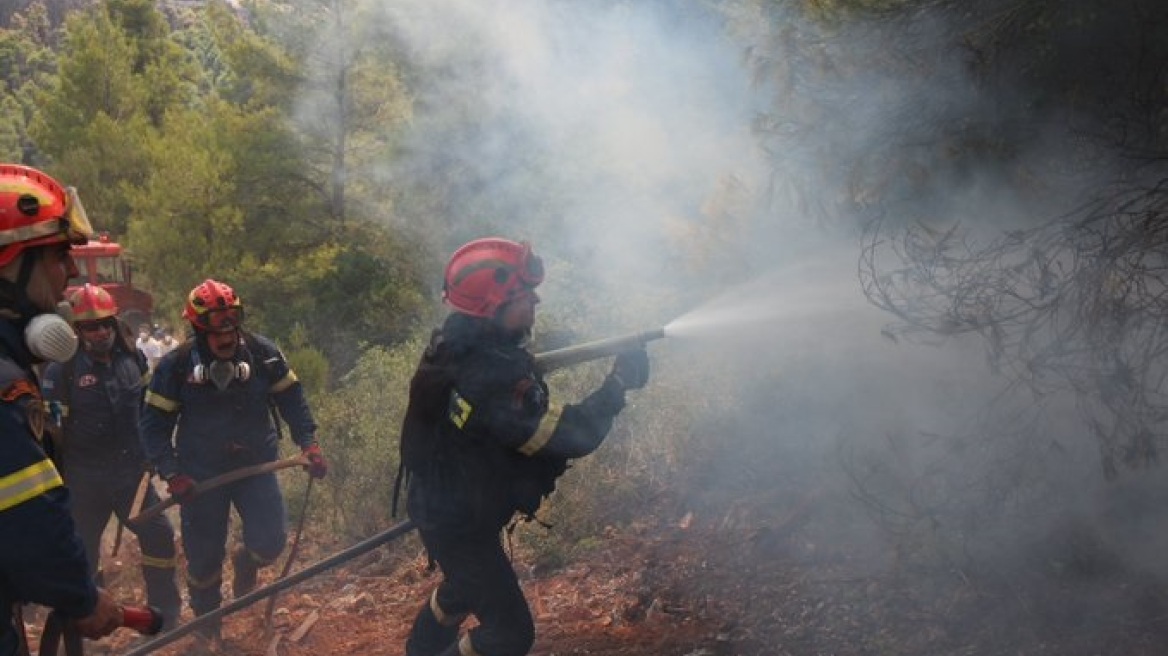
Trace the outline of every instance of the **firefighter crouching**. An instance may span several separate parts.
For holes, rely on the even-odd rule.
[[[176,581],[176,553],[173,529],[167,516],[161,514],[138,526],[127,523],[146,464],[139,436],[139,417],[148,367],[144,357],[130,341],[126,328],[117,318],[118,308],[109,291],[87,283],[70,297],[74,323],[82,348],[68,363],[51,363],[45,370],[42,385],[45,400],[56,412],[63,439],[63,477],[73,493],[73,517],[86,550],[91,574],[96,576],[100,565],[101,537],[112,513],[137,536],[141,550],[141,567],[149,604],[164,613],[164,630],[175,626],[182,606]],[[143,503],[150,507],[161,501],[153,487],[147,483]]]
[[[63,298],[68,279],[79,274],[69,252],[71,243],[84,243],[93,233],[76,193],[40,171],[20,165],[0,164],[0,439],[0,607],[6,619],[0,626],[0,656],[19,654],[23,637],[17,603],[34,603],[55,609],[60,615],[75,619],[80,634],[95,639],[110,634],[123,623],[122,609],[108,594],[96,586],[70,512],[70,494],[48,453],[52,450],[45,429],[46,414],[32,366],[39,362],[68,360],[76,351],[76,338],[70,325],[54,311]]]
[[[244,305],[229,285],[208,279],[190,291],[183,313],[195,336],[162,357],[152,376],[141,418],[142,437],[146,454],[181,506],[182,538],[186,558],[189,605],[196,616],[211,612],[222,604],[221,587],[230,511],[233,506],[241,519],[243,545],[232,554],[234,597],[240,597],[255,588],[258,568],[274,563],[286,545],[286,517],[283,497],[274,472],[242,479],[194,496],[195,483],[246,466],[276,460],[278,432],[270,406],[271,402],[289,427],[291,436],[309,461],[308,471],[314,478],[322,478],[328,470],[315,436],[317,427],[296,376],[275,344],[265,337],[243,330]],[[203,636],[214,641],[220,636],[218,623],[204,629]]]
[[[534,642],[534,621],[502,543],[501,532],[517,515],[531,518],[572,459],[590,454],[601,444],[625,403],[625,391],[646,385],[650,367],[643,344],[617,356],[612,371],[597,390],[578,404],[560,407],[549,401],[548,389],[525,346],[534,321],[535,288],[543,279],[542,263],[526,244],[498,238],[472,240],[454,253],[445,271],[444,300],[454,309],[432,338],[413,377],[402,432],[402,462],[407,481],[409,517],[416,523],[428,554],[440,567],[444,578],[420,609],[406,644],[406,656],[523,656]],[[460,626],[471,614],[479,623],[459,639]]]

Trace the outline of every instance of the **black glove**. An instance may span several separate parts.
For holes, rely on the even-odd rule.
[[[649,359],[643,344],[639,348],[621,353],[615,359],[610,376],[616,380],[626,390],[643,388],[648,381],[649,375]]]

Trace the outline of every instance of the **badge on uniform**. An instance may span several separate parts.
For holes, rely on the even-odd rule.
[[[473,411],[473,406],[456,391],[458,390],[452,390],[448,407],[448,415],[451,421],[460,429],[464,428]]]

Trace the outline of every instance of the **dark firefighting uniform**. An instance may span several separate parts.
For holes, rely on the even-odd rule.
[[[141,566],[149,604],[162,610],[168,627],[176,622],[182,605],[175,577],[176,555],[173,529],[166,515],[159,515],[140,525],[127,524],[128,518],[146,462],[139,437],[138,422],[144,394],[145,362],[138,353],[131,353],[116,343],[108,363],[95,360],[82,350],[67,364],[50,364],[45,369],[42,386],[45,401],[58,412],[63,430],[63,475],[73,493],[73,517],[85,547],[91,574],[96,574],[100,563],[101,537],[112,513],[137,536],[141,550]],[[142,507],[149,508],[161,500],[152,486],[147,486]]]
[[[246,332],[234,363],[236,376],[223,391],[199,372],[213,359],[194,338],[168,353],[156,365],[141,418],[142,438],[147,456],[164,479],[180,472],[200,481],[243,467],[276,460],[278,433],[271,410],[270,400],[288,425],[293,440],[302,448],[314,442],[316,426],[296,376],[274,343],[262,336]],[[243,544],[256,565],[271,564],[286,546],[286,517],[284,500],[274,472],[246,478],[209,491],[181,504],[183,546],[187,562],[187,578],[190,606],[197,616],[219,607],[230,510],[233,505],[241,518]]]
[[[11,612],[16,602],[30,602],[50,607],[69,617],[79,618],[91,615],[97,604],[97,589],[90,574],[83,545],[76,533],[69,507],[70,495],[53,463],[46,453],[45,412],[35,377],[30,370],[31,356],[24,345],[20,330],[10,322],[0,321],[0,613],[5,618],[0,627],[0,656],[17,654],[19,639]]]
[[[498,335],[488,321],[454,312],[434,336],[411,382],[410,397],[402,432],[402,462],[408,477],[407,513],[417,525],[425,548],[442,569],[443,579],[417,617],[405,650],[409,656],[432,656],[442,653],[456,654],[458,625],[470,613],[480,622],[463,639],[475,653],[485,656],[519,656],[528,652],[534,640],[534,621],[502,542],[502,530],[518,514],[531,517],[567,466],[567,460],[593,452],[603,440],[624,403],[624,388],[610,376],[600,388],[581,403],[558,408],[548,403],[548,389],[535,367],[531,354],[512,340]]]

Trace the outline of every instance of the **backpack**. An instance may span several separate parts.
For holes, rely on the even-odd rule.
[[[395,518],[403,485],[407,485],[412,474],[443,455],[439,450],[446,448],[450,457],[468,457],[456,447],[445,444],[433,427],[451,420],[460,412],[457,395],[452,394],[455,380],[453,373],[461,356],[444,342],[441,331],[435,330],[410,382],[410,399],[400,436],[399,470],[395,481],[391,512]],[[547,456],[528,456],[515,452],[497,450],[473,456],[490,458],[489,467],[497,467],[509,474],[507,485],[508,512],[519,512],[527,520],[532,520],[542,501],[555,490],[556,481],[569,467],[567,459]],[[462,471],[474,471],[479,468],[469,468]]]

